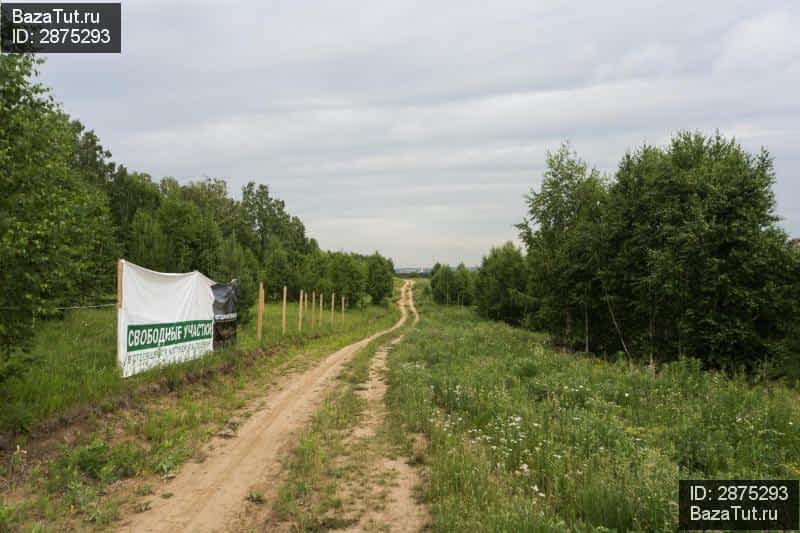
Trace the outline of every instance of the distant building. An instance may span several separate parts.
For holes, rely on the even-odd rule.
[[[405,276],[416,275],[425,276],[429,275],[432,269],[428,267],[404,267],[400,268],[395,268],[395,274],[399,276]]]

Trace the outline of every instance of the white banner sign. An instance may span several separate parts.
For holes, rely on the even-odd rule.
[[[123,377],[128,377],[158,366],[197,358],[213,349],[213,306],[214,298],[211,286],[216,283],[199,272],[177,274],[156,272],[122,260],[118,277],[121,304],[118,308],[118,361]]]

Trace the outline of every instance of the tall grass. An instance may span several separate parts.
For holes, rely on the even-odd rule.
[[[75,435],[52,455],[37,456],[32,462],[27,456],[25,436],[17,436],[21,446],[11,456],[0,458],[0,487],[9,488],[8,496],[0,491],[0,531],[24,529],[55,531],[108,527],[127,511],[146,512],[153,485],[173,477],[181,464],[190,459],[205,461],[204,445],[212,435],[233,432],[248,415],[247,403],[269,388],[278,374],[291,366],[310,364],[328,353],[394,323],[400,314],[395,306],[374,306],[347,312],[344,323],[337,312],[335,324],[326,323],[315,329],[305,326],[302,335],[296,332],[296,305],[288,315],[289,333],[280,337],[280,310],[277,305],[266,308],[265,339],[259,344],[254,337],[254,323],[240,329],[239,348],[219,351],[192,362],[164,367],[127,380],[120,379],[115,368],[113,312],[77,312],[61,322],[48,322],[40,329],[36,348],[43,357],[40,365],[30,368],[9,393],[28,399],[29,404],[10,396],[40,418],[93,403],[113,403],[116,395],[129,400],[136,409],[123,409],[102,417],[93,409],[88,417],[73,428]],[[91,314],[96,320],[92,329],[87,319],[86,334],[92,341],[65,333]],[[52,387],[60,386],[48,402],[36,397],[37,387]],[[137,477],[141,479],[132,496],[119,481]],[[70,373],[74,383],[58,374]],[[163,394],[165,385],[172,394]]]
[[[367,406],[367,400],[356,392],[368,381],[372,358],[381,346],[386,345],[390,336],[395,337],[410,328],[408,320],[402,330],[375,339],[363,348],[347,363],[344,371],[340,374],[338,386],[327,395],[314,415],[310,424],[299,436],[297,445],[288,464],[287,478],[280,487],[273,508],[278,519],[291,524],[291,529],[297,531],[323,531],[331,529],[344,529],[358,522],[357,516],[344,503],[346,482],[357,476],[359,485],[367,484],[367,474],[365,470],[369,462],[365,460],[370,443],[360,440],[349,440],[353,428],[359,423]],[[359,466],[348,465],[347,459]]]
[[[311,328],[310,313],[305,313],[302,333],[297,332],[297,303],[287,305],[287,335],[281,334],[281,306],[277,304],[266,304],[265,311],[263,340],[259,343],[255,338],[255,320],[239,328],[237,349],[220,351],[206,356],[201,360],[153,370],[129,379],[121,379],[116,363],[116,309],[87,309],[68,312],[63,319],[41,322],[38,326],[32,352],[35,363],[21,375],[5,383],[0,399],[5,404],[0,412],[0,431],[25,432],[38,421],[69,413],[73,409],[91,405],[113,410],[115,398],[146,383],[162,379],[179,380],[184,371],[210,368],[235,361],[238,353],[260,349],[269,350],[288,345],[301,345],[311,339],[350,332],[368,333],[391,312],[388,307],[372,306],[362,309],[348,309],[342,321],[341,309],[337,309],[332,323],[330,309],[326,307],[322,324]]]
[[[429,440],[426,493],[438,531],[522,531],[581,530],[601,527],[619,530],[674,531],[677,526],[677,480],[699,478],[800,478],[800,402],[796,392],[778,385],[752,386],[745,381],[702,371],[697,361],[685,360],[667,365],[655,374],[644,368],[561,353],[549,347],[544,336],[477,318],[471,311],[422,303],[423,321],[391,357],[388,400],[394,423],[409,430],[424,432]]]

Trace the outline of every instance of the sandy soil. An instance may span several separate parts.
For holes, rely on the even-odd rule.
[[[263,494],[268,506],[274,498],[279,484],[282,461],[293,448],[298,430],[304,427],[346,362],[360,349],[376,338],[402,326],[407,319],[409,306],[417,320],[411,293],[411,282],[406,281],[399,304],[403,315],[393,327],[349,345],[326,357],[315,367],[299,375],[285,376],[279,380],[279,385],[253,404],[261,407],[240,426],[234,438],[228,435],[214,439],[209,447],[210,452],[203,463],[186,463],[181,472],[162,489],[174,493],[170,499],[153,498],[149,511],[129,517],[119,530],[132,532],[213,531],[239,531],[247,510],[247,495],[253,487],[267,487]]]
[[[358,522],[346,530],[352,532],[379,531],[406,532],[417,532],[423,529],[429,518],[426,508],[415,498],[415,489],[420,483],[419,472],[402,457],[389,457],[387,445],[384,441],[382,449],[369,467],[369,474],[365,477],[372,482],[367,492],[380,495],[381,504],[370,507],[358,518]],[[351,437],[355,439],[369,439],[375,437],[379,425],[383,422],[386,413],[384,398],[387,388],[385,377],[387,366],[386,359],[391,348],[387,346],[378,351],[373,358],[367,389],[362,393],[368,402],[365,419],[362,425],[354,429]],[[411,300],[410,307],[415,317],[414,323],[420,320]],[[402,342],[401,336],[392,341],[392,345]],[[376,484],[379,479],[382,483]]]

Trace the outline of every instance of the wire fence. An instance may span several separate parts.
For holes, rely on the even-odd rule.
[[[115,303],[105,303],[107,304],[85,305],[77,305],[62,307],[55,307],[47,308],[50,310],[65,310],[84,309],[97,308],[112,307],[118,305]],[[25,310],[27,309],[15,306],[0,306],[0,310]]]
[[[53,309],[60,310],[83,309],[96,308],[112,307],[118,305],[115,303],[108,303],[107,304],[87,305],[83,306],[79,306],[57,307]]]

